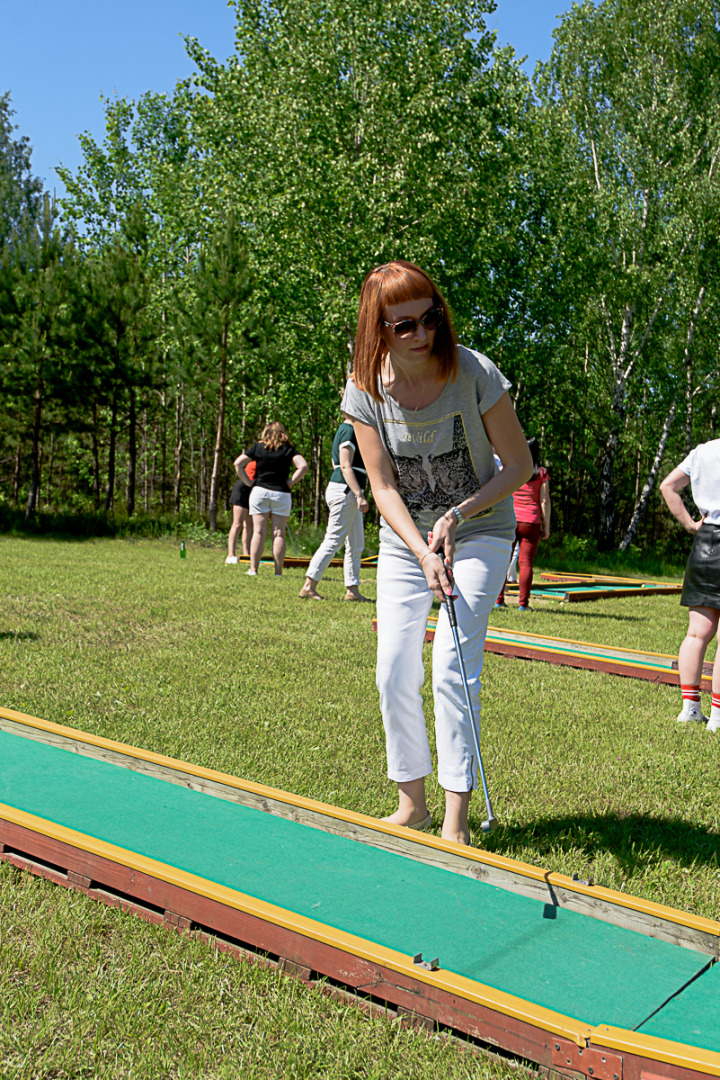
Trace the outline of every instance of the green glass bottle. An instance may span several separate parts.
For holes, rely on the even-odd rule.
[[[185,542],[181,540],[180,551],[180,558],[185,560],[186,556],[186,551]]]

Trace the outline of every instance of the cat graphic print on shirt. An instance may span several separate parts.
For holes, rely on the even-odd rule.
[[[431,405],[415,412],[403,408],[386,392],[378,403],[368,393],[358,390],[351,378],[346,387],[341,409],[353,418],[376,428],[393,465],[399,492],[421,534],[425,536],[440,515],[471,496],[497,472],[492,447],[482,422],[482,414],[494,405],[511,385],[488,358],[460,346],[458,375],[453,383],[449,381],[438,399]],[[457,538],[484,533],[510,539],[514,534],[515,522],[512,499],[508,497],[457,528]],[[404,546],[403,542],[383,520],[381,531],[382,541]]]

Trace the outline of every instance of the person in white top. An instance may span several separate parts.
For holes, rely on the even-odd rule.
[[[707,722],[707,730],[713,732],[720,730],[720,648],[717,652],[713,668],[711,713],[709,719],[702,712],[700,697],[702,669],[707,647],[717,633],[720,620],[720,438],[697,446],[662,482],[660,490],[671,512],[680,523],[694,538],[684,577],[681,604],[689,608],[688,632],[679,649],[678,664],[684,706],[677,718],[679,722]],[[699,520],[693,519],[684,504],[680,493],[690,483],[693,499],[701,515]]]

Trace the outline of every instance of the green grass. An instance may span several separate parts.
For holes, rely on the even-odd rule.
[[[256,580],[223,563],[223,551],[191,542],[186,560],[179,560],[177,544],[162,541],[98,540],[57,542],[3,537],[0,541],[0,705],[373,815],[394,810],[394,790],[385,775],[384,743],[374,680],[374,638],[371,605],[344,604],[341,570],[328,571],[323,604],[298,601],[304,570],[288,570],[278,582],[264,567]],[[0,870],[0,1070],[1,1077],[316,1077],[345,1078],[506,1076],[507,1066],[483,1061],[430,1035],[409,1032],[387,1018],[374,1018],[271,972],[3,866]],[[476,798],[471,821],[474,842],[507,855],[713,918],[718,912],[720,742],[698,726],[678,727],[679,691],[668,686],[486,655],[482,719],[483,755],[500,829],[489,838],[479,832],[485,806]],[[617,599],[568,605],[539,600],[533,615],[495,614],[491,622],[569,638],[673,653],[685,633],[686,613],[675,596]],[[430,781],[430,804],[436,818],[442,814],[442,792]],[[375,595],[374,571],[363,571],[362,591]]]

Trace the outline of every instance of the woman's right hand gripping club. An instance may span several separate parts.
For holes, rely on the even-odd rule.
[[[432,531],[428,533],[427,539],[429,550],[421,559],[421,565],[430,589],[441,603],[446,603],[446,597],[452,593],[452,578],[445,566],[452,567],[455,550],[455,523],[448,521],[447,517],[443,515],[436,523]]]

